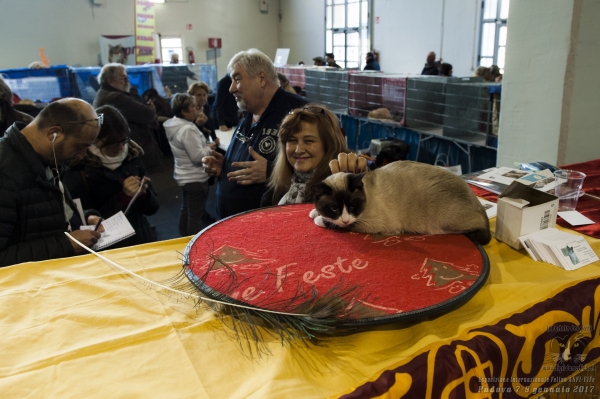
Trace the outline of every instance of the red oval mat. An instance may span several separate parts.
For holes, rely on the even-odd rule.
[[[186,247],[185,256],[188,277],[201,291],[232,303],[244,304],[268,310],[290,311],[290,304],[316,289],[317,295],[322,295],[337,287],[353,287],[346,293],[348,306],[352,311],[343,322],[350,325],[380,324],[426,318],[448,311],[469,299],[483,286],[489,273],[489,262],[484,250],[464,235],[446,235],[430,236],[408,235],[383,236],[324,229],[316,226],[308,215],[313,204],[302,204],[265,208],[236,215],[212,225],[196,235]]]

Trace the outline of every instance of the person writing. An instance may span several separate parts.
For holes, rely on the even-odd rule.
[[[99,107],[96,111],[104,115],[104,121],[95,143],[89,147],[83,158],[73,161],[70,166],[70,170],[65,173],[64,182],[74,197],[79,197],[84,208],[90,207],[98,210],[103,218],[107,219],[122,210],[136,233],[136,234],[110,246],[111,249],[156,241],[156,234],[145,217],[155,214],[160,206],[141,158],[142,148],[132,141],[127,121],[121,113],[113,106],[106,105]]]
[[[90,247],[100,239],[100,231],[78,230],[82,221],[67,189],[63,186],[59,174],[59,165],[65,164],[76,158],[82,158],[88,149],[95,141],[102,123],[102,115],[97,115],[91,105],[81,99],[67,98],[47,105],[29,125],[19,122],[12,125],[0,140],[0,232],[0,267],[24,262],[48,260],[86,253],[84,249],[63,234],[68,231],[77,240]],[[99,216],[89,214],[85,224],[96,224]]]

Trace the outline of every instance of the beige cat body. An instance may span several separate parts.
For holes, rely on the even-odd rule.
[[[362,233],[393,235],[407,233],[431,235],[440,234],[467,233],[479,243],[486,244],[491,238],[488,219],[484,208],[468,186],[461,178],[443,169],[426,164],[409,161],[394,162],[374,171],[359,175],[344,173],[336,173],[314,187],[316,212],[310,212],[317,225],[326,226],[324,220],[341,228]]]

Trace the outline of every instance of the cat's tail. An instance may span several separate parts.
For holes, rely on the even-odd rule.
[[[477,230],[466,233],[466,235],[475,241],[482,245],[484,245],[488,244],[491,240],[491,233],[489,229],[482,228],[482,229]]]

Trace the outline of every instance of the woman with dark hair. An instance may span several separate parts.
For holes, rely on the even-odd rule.
[[[126,215],[136,234],[110,247],[116,248],[156,241],[156,234],[145,217],[156,213],[160,205],[140,157],[143,151],[131,138],[127,121],[117,109],[107,104],[96,109],[98,115],[103,114],[103,122],[95,143],[89,147],[83,159],[73,161],[62,182],[69,188],[72,198],[80,198],[84,209],[97,209],[105,220],[121,211],[125,212],[132,201],[134,201]]]
[[[268,181],[269,190],[262,197],[261,206],[311,202],[313,198],[311,187],[332,174],[329,165],[330,160],[336,159],[339,153],[348,153],[344,136],[341,131],[337,117],[323,106],[318,104],[309,104],[304,107],[296,109],[284,118],[278,133],[279,139],[279,148],[272,173]]]
[[[29,124],[33,119],[33,117],[29,115],[14,109],[12,99],[12,92],[0,75],[0,137],[2,137],[7,129],[15,122],[22,122]]]
[[[453,67],[451,64],[447,63],[442,63],[441,66],[440,70],[440,74],[441,76],[452,77],[453,75]]]

